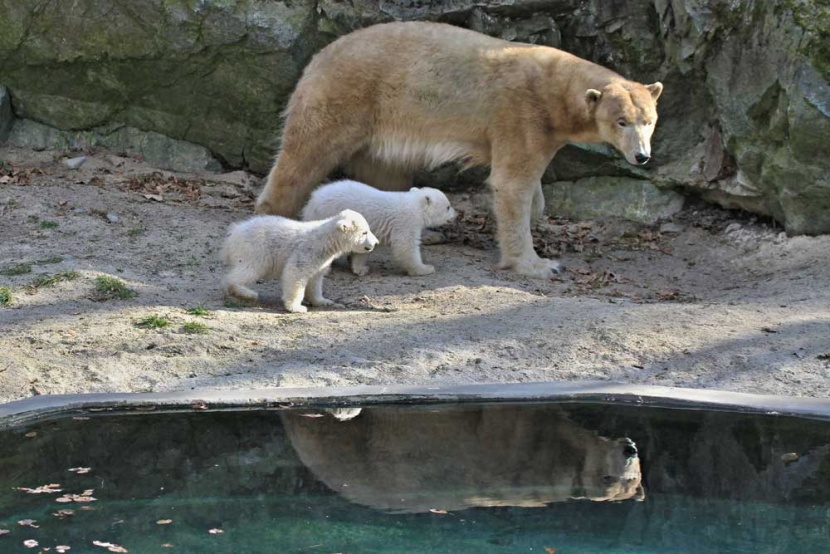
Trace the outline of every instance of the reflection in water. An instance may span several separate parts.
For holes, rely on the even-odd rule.
[[[22,542],[36,539],[41,549],[69,545],[72,553],[104,551],[91,541],[115,543],[131,552],[234,553],[391,553],[471,554],[527,552],[667,554],[713,552],[825,554],[830,543],[830,423],[789,417],[589,404],[496,404],[370,407],[359,413],[340,410],[301,414],[297,411],[202,412],[104,417],[65,418],[0,432],[0,532],[0,553],[31,552]],[[565,500],[572,498],[609,499],[638,498],[641,483],[649,494],[646,502]],[[82,495],[88,490],[97,501],[56,503],[60,495]],[[31,494],[17,487],[33,489],[59,483],[60,493]],[[17,524],[26,519],[36,520],[37,528]]]
[[[555,406],[490,405],[451,410],[381,407],[365,409],[357,417],[345,418],[339,413],[314,418],[319,414],[289,412],[283,413],[283,424],[299,457],[321,481],[353,502],[379,509],[407,513],[499,506],[538,507],[571,499],[602,501],[644,498],[640,462],[635,445],[629,438],[608,439],[574,424]]]

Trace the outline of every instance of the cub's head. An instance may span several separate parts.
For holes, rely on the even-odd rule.
[[[343,237],[349,245],[350,251],[356,253],[366,253],[373,250],[379,241],[371,231],[369,225],[363,216],[358,212],[351,210],[344,210],[337,215],[337,225],[338,231]]]
[[[423,219],[423,223],[425,227],[433,227],[443,225],[453,220],[457,217],[457,213],[451,205],[448,199],[444,193],[434,188],[413,188],[409,191],[419,196]]]
[[[612,83],[599,90],[589,88],[584,95],[589,113],[594,117],[602,140],[609,143],[623,153],[628,162],[635,165],[643,165],[648,162],[651,156],[650,140],[657,121],[656,103],[663,90],[663,85],[659,82],[648,85],[632,82]]]

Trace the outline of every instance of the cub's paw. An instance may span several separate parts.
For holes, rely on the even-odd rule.
[[[434,266],[425,264],[419,267],[407,270],[408,275],[413,276],[423,276],[433,274],[435,270]]]
[[[308,308],[307,307],[300,304],[296,305],[287,305],[286,308],[287,311],[293,313],[304,313],[308,312]]]
[[[352,272],[356,275],[361,277],[366,275],[369,274],[370,270],[368,266],[356,266],[358,267],[353,266],[352,268]]]

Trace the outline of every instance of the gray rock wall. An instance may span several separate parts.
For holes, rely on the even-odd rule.
[[[696,192],[713,201],[773,216],[791,233],[822,233],[830,231],[830,11],[825,0],[431,0],[294,0],[290,2],[267,0],[80,0],[70,3],[44,3],[37,0],[0,0],[0,82],[8,87],[16,116],[63,130],[80,131],[126,127],[204,146],[227,166],[266,172],[278,142],[279,112],[311,55],[336,37],[358,27],[390,20],[440,20],[508,39],[560,47],[645,82],[661,79],[667,87],[660,103],[660,119],[654,139],[655,163],[645,170],[633,168],[605,148],[571,146],[561,151],[545,176],[546,183],[577,182],[592,177],[643,179],[659,187]]]

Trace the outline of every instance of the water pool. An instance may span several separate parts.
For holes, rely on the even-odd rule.
[[[65,545],[75,552],[322,553],[513,553],[671,552],[826,553],[830,548],[830,422],[802,417],[563,400],[550,401],[379,402],[354,410],[327,410],[324,405],[271,404],[270,409],[211,410],[195,403],[185,412],[68,410],[45,419],[9,420],[0,434],[0,552],[34,552]]]

